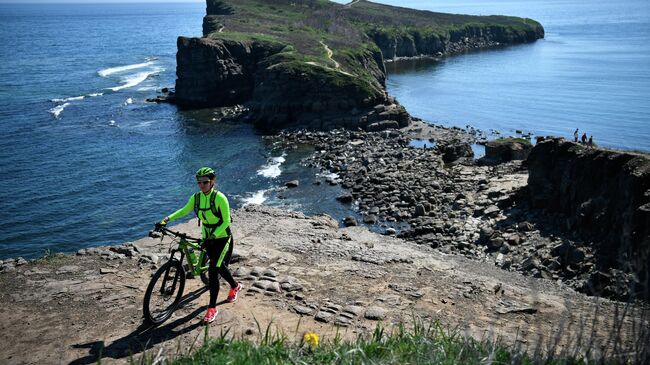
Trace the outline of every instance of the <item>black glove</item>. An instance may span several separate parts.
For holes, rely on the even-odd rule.
[[[167,218],[166,216],[162,221],[155,223],[155,231],[161,231],[162,229],[162,228],[166,227],[166,225],[169,220],[168,216]]]

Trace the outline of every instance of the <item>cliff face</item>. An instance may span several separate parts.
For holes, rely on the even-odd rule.
[[[484,48],[496,46],[503,44],[513,44],[531,42],[544,36],[543,28],[538,27],[518,32],[504,27],[492,26],[485,27],[473,26],[467,26],[462,29],[451,31],[444,35],[430,34],[426,35],[416,30],[409,31],[396,35],[380,31],[374,30],[368,34],[381,50],[384,57],[389,60],[401,57],[434,56],[447,55],[472,49]]]
[[[271,43],[249,42],[241,42],[222,40],[214,40],[207,38],[192,38],[178,37],[176,96],[176,101],[180,106],[194,107],[227,106],[243,103],[252,98],[255,87],[255,76],[258,70],[258,63],[263,59],[280,51],[283,46]]]
[[[534,206],[561,213],[566,216],[567,228],[577,231],[584,238],[593,240],[599,253],[599,266],[603,273],[612,268],[634,273],[638,276],[640,289],[644,290],[647,297],[650,244],[650,158],[646,155],[600,150],[586,147],[562,140],[554,139],[539,143],[528,156],[529,174],[529,188],[531,200]],[[595,290],[608,285],[609,277],[605,274],[592,279]]]
[[[449,54],[468,49],[492,46],[498,43],[517,43],[531,41],[543,36],[543,28],[537,23],[517,18],[456,16],[398,8],[361,1],[349,5],[313,0],[243,0],[239,1],[207,0],[207,14],[203,22],[204,38],[178,38],[176,94],[173,101],[184,107],[191,108],[245,104],[251,112],[246,117],[263,129],[273,129],[295,126],[323,129],[339,127],[377,129],[391,128],[408,124],[409,118],[405,110],[386,94],[384,58]],[[390,112],[375,112],[378,104]]]

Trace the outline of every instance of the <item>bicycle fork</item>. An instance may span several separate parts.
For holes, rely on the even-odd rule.
[[[178,284],[178,280],[180,275],[185,275],[184,270],[182,266],[183,258],[183,252],[181,251],[180,265],[182,272],[178,273],[178,269],[172,279],[169,274],[174,265],[170,265],[167,269],[163,277],[163,281],[160,290],[160,294],[164,296],[165,294],[170,293],[174,293],[176,289],[176,285]],[[167,280],[173,279],[172,285],[168,290],[164,289],[167,287]],[[171,259],[170,262],[176,260],[173,257],[177,250],[173,250],[170,254]]]

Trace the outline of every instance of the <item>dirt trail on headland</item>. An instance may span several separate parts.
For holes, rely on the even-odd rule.
[[[446,255],[426,246],[372,233],[362,227],[338,228],[338,223],[327,216],[307,216],[257,205],[234,211],[235,254],[231,268],[246,289],[235,304],[221,304],[219,318],[210,327],[211,337],[229,329],[229,334],[255,340],[260,336],[256,322],[265,330],[268,325],[292,339],[298,339],[308,329],[331,339],[339,328],[345,339],[372,332],[379,321],[388,327],[401,322],[408,323],[415,317],[425,321],[438,320],[476,338],[499,335],[503,340],[523,347],[559,351],[564,348],[596,351],[632,348],[640,327],[648,327],[647,314],[615,302],[585,296],[552,281],[525,277],[455,255]],[[209,296],[198,279],[188,280],[183,307],[157,329],[143,324],[141,307],[144,291],[157,262],[162,263],[169,243],[147,238],[124,245],[85,250],[79,255],[60,256],[18,266],[14,271],[0,273],[0,364],[95,363],[101,351],[102,363],[127,363],[131,352],[137,360],[145,349],[149,355],[168,358],[187,353],[203,343],[204,327],[200,324]],[[174,227],[198,235],[196,221]],[[223,284],[219,299],[226,297],[227,287]]]

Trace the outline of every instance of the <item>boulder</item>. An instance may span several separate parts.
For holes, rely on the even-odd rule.
[[[417,204],[415,208],[415,216],[417,217],[424,216],[428,213],[427,212],[425,208],[424,205],[420,204]]]
[[[347,227],[353,226],[357,226],[358,224],[356,218],[352,216],[349,216],[344,219],[344,225]]]
[[[514,160],[524,160],[527,158],[533,147],[531,143],[524,139],[498,139],[498,140],[487,142],[485,145],[485,156],[481,158],[480,163],[490,164],[507,162]]]
[[[442,154],[443,161],[446,163],[451,163],[456,161],[462,158],[473,158],[474,154],[472,149],[469,143],[455,140],[448,143],[444,145],[440,145],[439,149]]]
[[[295,188],[299,186],[299,181],[297,180],[293,180],[286,183],[285,182],[285,186],[289,188]]]
[[[398,129],[400,126],[398,121],[390,120],[383,120],[381,121],[369,124],[365,129],[369,132],[374,132],[383,131],[389,129]]]
[[[354,199],[352,194],[348,193],[346,193],[341,195],[336,198],[337,200],[343,203],[349,203],[353,202]]]

